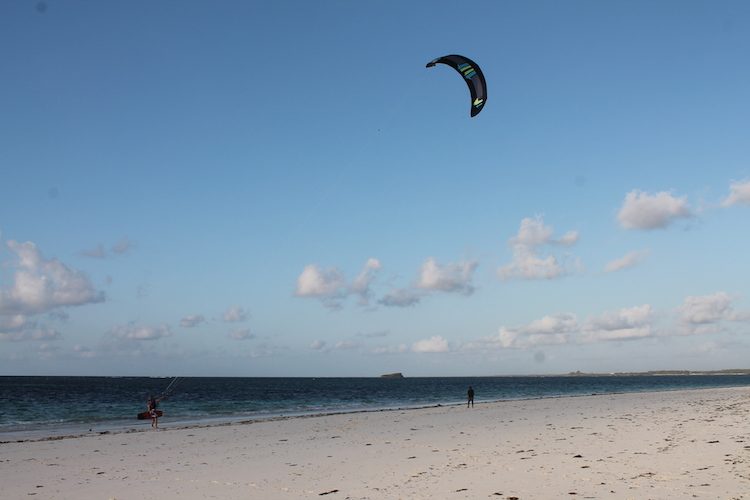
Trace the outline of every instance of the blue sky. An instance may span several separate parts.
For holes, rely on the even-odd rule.
[[[0,169],[0,374],[315,376],[374,376],[395,370],[411,375],[476,375],[746,367],[750,354],[750,135],[750,5],[745,2],[424,2],[11,2],[0,4]],[[426,70],[426,62],[449,53],[467,54],[481,66],[488,82],[488,102],[479,117],[469,118],[469,94],[459,75],[443,65]]]

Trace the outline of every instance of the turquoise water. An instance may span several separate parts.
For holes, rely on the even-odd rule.
[[[684,376],[481,377],[445,377],[391,379],[373,378],[180,378],[173,384],[169,396],[159,406],[165,413],[159,424],[165,426],[193,423],[212,423],[282,416],[455,404],[464,402],[467,388],[472,385],[476,393],[475,402],[575,395],[739,386],[750,386],[750,376],[690,375]],[[149,427],[151,422],[135,420],[137,413],[144,411],[149,394],[160,395],[174,379],[161,378],[61,377],[0,377],[0,441],[20,438]]]

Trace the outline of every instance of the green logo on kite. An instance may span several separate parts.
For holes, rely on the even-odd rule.
[[[478,108],[479,107],[483,105],[484,100],[479,98],[476,98],[473,103],[474,107]]]
[[[457,68],[463,75],[467,80],[469,80],[474,76],[477,74],[473,67],[469,64],[468,63],[458,64]]]

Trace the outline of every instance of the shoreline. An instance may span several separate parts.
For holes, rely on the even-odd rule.
[[[260,416],[256,418],[249,416],[221,416],[192,420],[181,420],[163,423],[163,419],[168,417],[161,417],[160,431],[211,428],[255,424],[260,423],[333,416],[420,410],[436,408],[462,407],[466,402],[447,402],[433,404],[367,408],[347,410],[336,410],[306,413],[295,413]],[[132,424],[112,425],[103,424],[97,425],[85,424],[65,426],[49,429],[35,429],[19,431],[0,431],[0,444],[54,441],[106,435],[112,435],[153,432],[149,420],[145,420],[138,427]],[[475,401],[477,406],[482,405],[515,402],[552,400],[570,398],[579,398],[601,396],[706,391],[739,388],[750,388],[750,386],[740,385],[738,386],[704,387],[691,389],[678,388],[631,391],[596,392],[584,394],[571,394],[480,400]]]
[[[633,393],[584,395],[481,403],[471,410],[462,405],[274,419],[233,425],[175,428],[153,431],[82,436],[78,438],[0,444],[0,480],[7,498],[96,499],[118,499],[157,496],[162,498],[293,499],[330,495],[331,499],[428,498],[557,498],[664,499],[696,497],[742,500],[750,498],[750,429],[746,426],[750,407],[750,386]]]

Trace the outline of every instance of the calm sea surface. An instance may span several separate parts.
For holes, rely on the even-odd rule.
[[[468,385],[474,386],[477,402],[499,400],[626,392],[636,392],[736,386],[750,386],[750,375],[727,376],[693,375],[689,376],[630,376],[415,378],[393,379],[371,378],[180,378],[172,385],[169,396],[159,406],[165,413],[159,425],[169,426],[199,423],[214,423],[281,416],[454,404],[464,402]],[[58,377],[0,377],[0,441],[76,433],[149,427],[151,422],[135,420],[137,413],[144,411],[148,395],[160,395],[175,380],[168,378]]]

